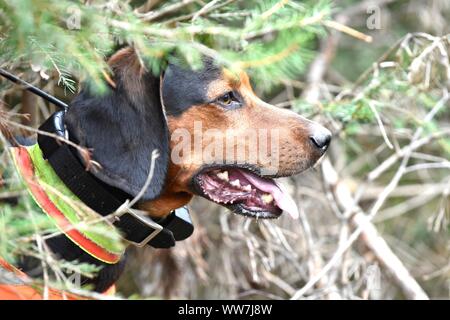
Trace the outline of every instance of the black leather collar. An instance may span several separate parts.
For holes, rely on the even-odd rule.
[[[38,143],[44,155],[58,176],[75,195],[89,207],[101,215],[106,216],[118,210],[127,200],[131,200],[133,197],[124,192],[101,181],[88,171],[79,159],[74,148],[50,136],[38,134]],[[174,211],[164,219],[154,220],[147,216],[142,215],[137,211],[131,208],[115,218],[114,225],[122,231],[126,240],[137,246],[149,245],[156,248],[169,248],[175,245],[175,242],[188,238],[193,232],[194,228],[187,207],[182,207]],[[45,122],[41,125],[40,130],[58,135],[67,138],[64,123],[64,111],[59,111],[54,114]]]

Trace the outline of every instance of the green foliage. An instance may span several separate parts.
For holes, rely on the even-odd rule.
[[[60,85],[73,93],[76,89],[74,79],[89,77],[99,91],[105,89],[104,74],[109,72],[104,59],[120,46],[133,45],[153,72],[158,73],[171,52],[175,52],[191,65],[198,66],[200,53],[214,56],[219,61],[231,68],[240,67],[249,70],[263,89],[269,89],[283,79],[293,78],[299,75],[312,56],[311,46],[316,36],[324,33],[321,23],[330,13],[329,1],[232,1],[226,6],[217,5],[202,15],[193,15],[203,7],[194,2],[184,8],[188,18],[174,22],[174,17],[168,14],[147,23],[148,17],[136,15],[133,7],[125,2],[115,1],[96,1],[90,5],[84,5],[79,1],[57,0],[43,1],[21,0],[0,0],[0,15],[3,22],[0,27],[0,66],[28,71],[31,63],[50,73],[56,71]],[[178,1],[166,1],[160,11],[169,9]]]

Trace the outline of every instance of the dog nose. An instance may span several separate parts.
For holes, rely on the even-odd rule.
[[[320,126],[316,126],[313,130],[312,134],[309,138],[313,145],[319,149],[324,152],[328,147],[330,143],[332,136],[331,132],[327,129],[324,127]]]

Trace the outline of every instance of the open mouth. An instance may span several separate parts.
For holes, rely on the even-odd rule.
[[[278,182],[272,179],[262,177],[246,169],[232,167],[221,169],[217,168],[209,169],[205,169],[195,176],[194,181],[194,185],[200,195],[212,201],[222,205],[239,214],[256,218],[276,218],[280,216],[283,211],[288,212],[293,219],[298,218],[298,209],[295,202],[284,187]]]

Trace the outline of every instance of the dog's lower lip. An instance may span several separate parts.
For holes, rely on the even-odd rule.
[[[229,209],[233,212],[237,214],[257,219],[274,219],[278,218],[281,214],[282,212],[277,213],[266,211],[253,211],[249,208],[247,208],[241,204],[239,204],[232,206],[228,206]]]

